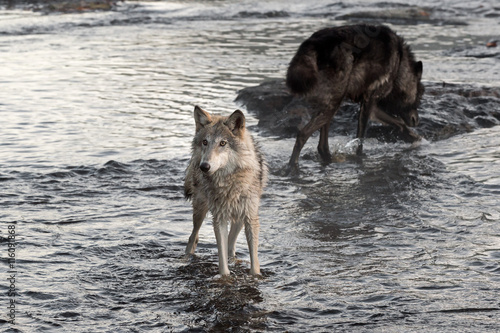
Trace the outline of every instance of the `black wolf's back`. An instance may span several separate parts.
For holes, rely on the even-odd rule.
[[[319,30],[301,44],[297,52],[291,61],[287,71],[286,82],[292,93],[302,95],[307,93],[315,87],[318,81],[318,72],[327,69],[334,73],[341,71],[347,66],[349,61],[354,65],[359,58],[369,57],[371,61],[380,62],[386,61],[392,47],[392,41],[398,39],[394,32],[389,28],[385,26],[359,25],[352,26],[344,26]]]

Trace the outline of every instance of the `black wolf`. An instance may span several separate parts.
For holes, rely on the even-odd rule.
[[[422,62],[416,60],[409,46],[405,44],[404,40],[389,28],[382,25],[352,25],[319,30],[301,44],[297,52],[291,61],[287,72],[286,83],[293,94],[304,95],[316,110],[310,122],[299,131],[288,168],[297,168],[300,152],[307,140],[315,131],[320,130],[320,137],[318,151],[324,161],[329,162],[331,158],[328,143],[328,134],[331,120],[336,113],[343,99],[348,98],[361,104],[358,123],[357,138],[363,139],[369,118],[396,127],[414,140],[421,138],[407,127],[417,126],[419,120],[417,111],[424,89],[420,81],[422,74]],[[361,152],[362,143],[357,152]]]

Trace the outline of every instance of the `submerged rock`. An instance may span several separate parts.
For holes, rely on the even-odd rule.
[[[75,1],[55,2],[50,4],[45,7],[44,6],[45,10],[63,12],[76,12],[98,10],[110,10],[113,4],[111,1],[105,0],[97,1]]]
[[[486,45],[479,45],[471,46],[460,48],[453,48],[442,53],[446,56],[464,57],[477,58],[495,58],[500,59],[500,48],[493,46],[495,41],[487,43]]]
[[[473,131],[474,129],[490,127],[500,125],[500,88],[478,87],[470,85],[465,85],[424,82],[426,89],[419,112],[420,123],[414,130],[428,141],[435,141],[445,139],[454,135]],[[295,137],[298,131],[311,119],[311,115],[315,112],[302,97],[293,97],[286,87],[284,80],[274,80],[264,82],[260,85],[239,90],[236,101],[246,107],[249,112],[253,112],[259,120],[258,127],[264,135],[276,136],[281,138],[290,137]],[[354,137],[356,133],[359,105],[345,100],[333,120],[330,129],[331,135],[345,135]],[[408,138],[401,137],[398,131],[392,127],[372,123],[367,132],[367,137],[377,138],[382,141],[406,140]]]

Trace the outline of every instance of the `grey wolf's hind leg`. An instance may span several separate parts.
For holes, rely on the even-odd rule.
[[[197,246],[199,238],[198,234],[201,226],[206,215],[208,211],[207,203],[198,201],[193,201],[193,229],[186,248],[186,254],[193,254]]]

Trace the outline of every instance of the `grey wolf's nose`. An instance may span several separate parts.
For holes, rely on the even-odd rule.
[[[210,164],[206,162],[202,162],[200,165],[200,169],[204,172],[206,172],[210,170]]]

